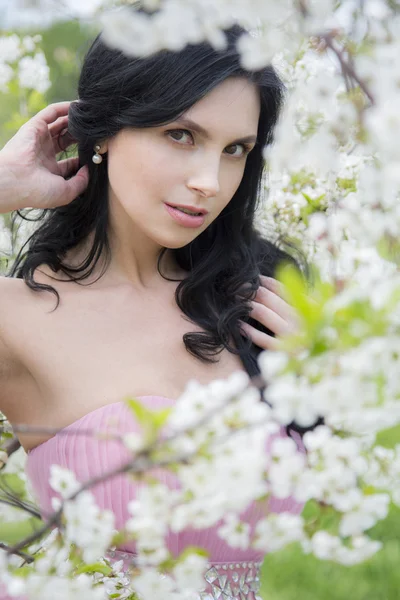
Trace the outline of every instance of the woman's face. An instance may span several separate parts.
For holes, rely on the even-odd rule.
[[[235,77],[226,80],[188,110],[182,118],[193,121],[193,124],[175,121],[163,126],[140,129],[125,129],[102,145],[101,152],[108,151],[108,162],[110,217],[113,229],[120,238],[145,237],[162,247],[179,248],[189,243],[210,225],[230,201],[238,188],[244,172],[247,153],[253,149],[256,140],[260,108],[259,92],[256,86],[244,78]],[[204,218],[189,221],[195,226],[184,225],[178,217],[184,213],[167,210],[167,205],[189,206],[208,211]],[[204,131],[196,131],[197,126]],[[237,140],[248,138],[245,142]]]

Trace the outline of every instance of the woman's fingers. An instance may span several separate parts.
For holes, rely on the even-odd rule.
[[[68,147],[77,142],[71,135],[68,130],[64,130],[64,131],[57,135],[53,137],[53,146],[55,154],[59,154],[60,152],[64,152]]]
[[[245,336],[250,338],[255,345],[265,350],[280,350],[280,340],[273,337],[265,333],[260,331],[254,327],[249,324],[239,320],[240,326]]]
[[[26,207],[29,201],[29,208],[52,208],[67,204],[75,199],[87,188],[89,181],[89,170],[87,165],[79,169],[79,159],[75,157],[57,162],[56,155],[70,145],[73,141],[68,131],[68,113],[71,102],[67,101],[50,105],[26,122],[1,150],[1,160],[6,172],[12,172],[14,188],[12,198],[6,198],[3,211],[8,212]]]
[[[57,162],[58,167],[60,175],[65,178],[77,173],[79,166],[79,157],[71,157],[73,158],[68,158]]]
[[[59,135],[62,131],[68,127],[68,115],[67,115],[60,117],[54,122],[49,125],[48,124],[48,129],[51,136],[54,137],[55,135]]]
[[[265,275],[260,275],[260,281],[262,285],[263,286],[270,290],[279,296],[283,299],[285,298],[285,289],[282,283],[277,280],[271,277],[263,276]]]
[[[65,151],[70,145],[77,142],[68,131],[68,115],[58,119],[48,127],[49,132],[52,137],[55,154]]]
[[[271,331],[277,336],[281,336],[288,334],[292,331],[292,324],[283,317],[268,306],[259,302],[253,301],[250,302],[252,309],[250,317],[256,320]]]
[[[62,187],[58,199],[58,205],[64,205],[69,203],[76,199],[79,195],[83,193],[87,187],[89,180],[89,173],[87,165],[84,165],[76,174],[69,179],[62,182]],[[73,161],[77,159],[68,159],[66,160]],[[72,161],[70,165],[73,165]]]
[[[71,101],[62,101],[64,102],[55,103],[51,104],[37,113],[34,117],[31,118],[30,123],[43,122],[43,121],[49,125],[55,122],[59,117],[63,117],[68,115],[68,111],[71,103]]]
[[[284,293],[282,287],[274,286],[277,291],[276,291],[272,291],[270,283],[271,288],[267,288],[262,285],[259,288],[255,297],[255,302],[267,307],[284,320],[295,325],[299,325],[298,315],[291,305],[288,304],[282,297]],[[282,295],[278,295],[278,290]]]
[[[258,289],[254,300],[250,300],[251,311],[249,316],[271,331],[275,336],[280,337],[294,333],[299,328],[300,322],[297,312],[284,300],[285,292],[284,286],[279,282],[271,278],[260,276],[261,285]],[[239,322],[245,335],[251,338],[255,344],[264,349],[278,349],[280,340],[260,331],[254,327],[247,323]]]

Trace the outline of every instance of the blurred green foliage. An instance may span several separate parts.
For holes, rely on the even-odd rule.
[[[44,53],[50,70],[51,88],[44,94],[34,91],[20,89],[16,81],[10,84],[8,93],[0,93],[0,149],[28,119],[50,103],[75,99],[78,95],[77,89],[79,73],[85,54],[98,31],[94,26],[83,24],[77,20],[64,22],[55,23],[50,27],[43,30],[19,30],[15,32],[19,35],[42,35],[40,46]]]
[[[372,537],[383,542],[383,547],[374,557],[359,565],[348,567],[328,561],[321,561],[314,557],[304,555],[297,544],[267,556],[262,567],[262,582],[261,595],[264,600],[397,600],[400,596],[400,571],[398,567],[400,559],[400,509],[392,508],[388,518],[376,525],[370,533]]]
[[[261,595],[264,600],[397,600],[400,596],[400,571],[398,567],[400,559],[400,508],[392,506],[388,517],[383,521],[379,522],[370,530],[369,535],[383,543],[382,549],[374,556],[364,563],[350,567],[345,566],[328,561],[322,561],[310,555],[304,555],[297,543],[278,552],[270,554],[265,558],[261,573]],[[396,426],[377,437],[377,443],[389,448],[393,447],[400,442],[400,426]]]
[[[50,70],[50,77],[52,85],[46,94],[46,99],[48,103],[77,99],[77,86],[79,74],[84,56],[97,32],[93,27],[85,26],[78,21],[73,21],[55,24],[49,29],[40,32],[43,38],[42,47],[45,54]]]

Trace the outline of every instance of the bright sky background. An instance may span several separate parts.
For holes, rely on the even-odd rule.
[[[0,0],[0,28],[9,29],[27,26],[46,26],[55,20],[64,20],[70,18],[90,18],[91,12],[102,4],[102,0]],[[337,19],[339,12],[342,26],[348,26],[349,18],[354,5],[358,0],[346,0],[336,14]],[[370,5],[379,4],[380,0],[369,0]]]
[[[47,25],[56,19],[65,19],[72,15],[80,17],[86,17],[90,15],[92,10],[100,5],[101,0],[0,0],[0,28],[11,28],[15,26],[34,25]]]

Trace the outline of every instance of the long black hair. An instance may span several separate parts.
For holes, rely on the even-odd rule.
[[[148,57],[128,57],[124,53],[105,44],[100,33],[95,39],[85,57],[78,85],[78,100],[70,105],[68,130],[78,142],[80,164],[89,166],[90,181],[86,191],[69,205],[43,210],[38,219],[43,221],[26,242],[29,246],[25,254],[23,246],[14,262],[9,276],[22,278],[33,291],[46,290],[56,295],[59,304],[59,293],[51,286],[37,283],[32,276],[40,264],[47,264],[55,273],[61,270],[74,282],[89,277],[102,254],[110,261],[110,248],[107,233],[109,215],[107,161],[95,166],[92,161],[94,144],[113,136],[126,127],[143,128],[163,125],[175,120],[218,85],[229,77],[245,77],[258,87],[261,103],[257,143],[248,157],[241,183],[229,203],[209,227],[188,244],[173,251],[177,264],[189,274],[177,287],[175,297],[177,305],[186,316],[202,328],[202,332],[191,332],[182,336],[186,349],[203,362],[217,362],[216,356],[225,348],[239,356],[249,376],[259,375],[257,356],[261,350],[239,332],[239,318],[268,334],[274,334],[250,317],[250,299],[254,298],[260,284],[259,275],[275,276],[277,266],[283,262],[290,262],[307,278],[309,271],[304,255],[287,240],[280,239],[273,242],[265,239],[255,225],[256,212],[263,195],[266,174],[263,148],[273,142],[273,133],[285,95],[285,86],[271,65],[251,73],[242,67],[236,44],[244,29],[236,25],[225,31],[228,43],[226,49],[216,50],[206,42],[187,46],[179,52],[163,50]],[[93,232],[93,244],[80,268],[62,262],[66,252],[80,244]],[[248,283],[248,293],[238,296],[239,288]],[[167,249],[163,249],[158,259],[158,269],[161,275],[160,260]]]

